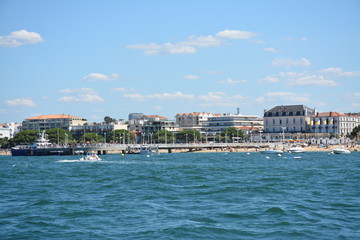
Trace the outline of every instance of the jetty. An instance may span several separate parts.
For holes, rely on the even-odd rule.
[[[99,143],[97,144],[55,145],[39,148],[35,151],[29,151],[29,156],[35,156],[58,155],[78,155],[83,154],[89,152],[95,152],[99,155],[102,155],[112,153],[135,154],[139,153],[141,146],[146,145],[144,144],[119,144]],[[190,152],[202,150],[227,149],[252,148],[258,149],[261,148],[265,148],[269,147],[269,143],[174,143],[168,144],[160,143],[162,144],[145,144],[151,147],[166,151],[171,154],[175,150],[187,150]]]

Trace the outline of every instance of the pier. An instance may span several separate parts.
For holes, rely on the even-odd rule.
[[[95,152],[99,155],[102,155],[110,153],[137,154],[142,146],[146,145],[150,147],[159,149],[160,150],[167,150],[168,153],[172,153],[174,149],[175,150],[187,150],[190,152],[202,150],[206,149],[210,150],[217,149],[228,149],[251,148],[266,148],[271,145],[268,143],[191,143],[153,144],[102,144],[87,144],[79,145],[57,146],[52,146],[41,148],[30,152],[29,156],[36,155],[78,155],[88,152]]]

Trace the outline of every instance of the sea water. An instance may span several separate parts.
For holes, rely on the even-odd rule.
[[[102,161],[79,161],[77,156],[20,157],[0,156],[0,239],[160,239],[324,239],[360,239],[360,152],[354,152],[348,155],[333,155],[326,152],[310,152],[299,155],[263,155],[259,153],[222,153],[178,153],[154,155],[101,155]],[[302,156],[296,160],[291,156]]]

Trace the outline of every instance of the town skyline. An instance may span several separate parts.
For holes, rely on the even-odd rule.
[[[263,116],[264,110],[279,105],[305,105],[320,112],[359,112],[360,106],[360,48],[360,3],[354,0],[312,1],[291,2],[282,0],[268,1],[171,1],[106,1],[75,1],[50,2],[41,0],[29,1],[5,1],[0,2],[0,70],[2,92],[0,99],[0,122],[20,122],[26,118],[49,114],[67,114],[85,118],[90,122],[101,122],[106,115],[118,119],[127,119],[128,114],[136,112],[147,114],[156,114],[172,118],[178,113],[189,112],[235,113],[238,107],[241,114]]]

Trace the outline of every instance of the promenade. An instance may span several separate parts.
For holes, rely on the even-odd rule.
[[[142,146],[146,145],[152,148],[157,148],[162,153],[196,152],[255,152],[269,148],[280,149],[285,151],[292,146],[288,144],[283,144],[280,142],[275,143],[190,143],[182,144],[184,143],[154,144],[111,144],[107,143],[89,144],[82,144],[63,146],[58,146],[56,145],[42,149],[42,155],[80,155],[87,152],[95,152],[100,155],[109,154],[138,154]],[[344,147],[352,151],[360,151],[360,145],[337,145],[327,145],[329,146],[316,145],[304,146],[305,150],[309,152],[324,151],[331,151],[335,148]],[[1,150],[0,155],[11,155],[11,151]]]

